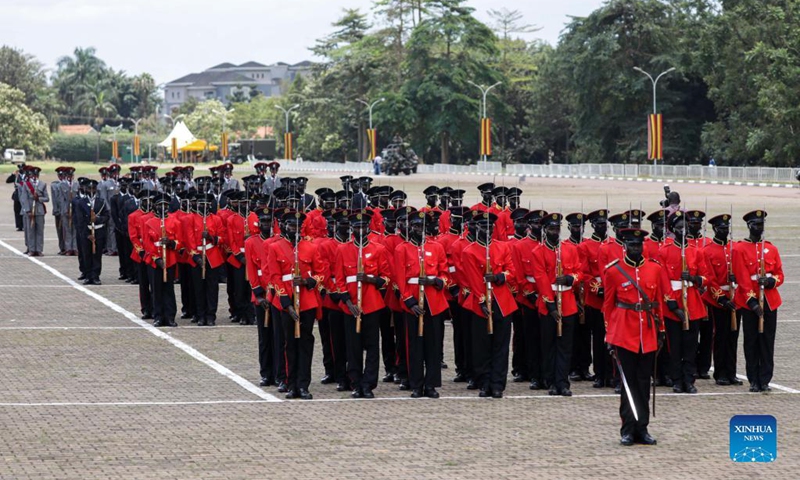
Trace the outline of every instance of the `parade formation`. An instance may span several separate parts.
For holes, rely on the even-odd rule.
[[[157,327],[177,327],[176,316],[202,328],[218,324],[220,284],[225,285],[230,322],[257,327],[260,386],[274,386],[289,399],[310,399],[316,322],[324,359],[321,383],[356,398],[373,399],[379,384],[394,385],[414,397],[438,398],[446,362],[443,342],[453,342],[455,381],[482,397],[502,399],[508,378],[553,395],[570,397],[572,382],[585,381],[620,394],[621,445],[656,444],[648,429],[650,415],[655,413],[655,386],[666,386],[676,393],[697,394],[697,379],[711,379],[721,386],[743,385],[736,375],[738,338],[741,329],[749,392],[769,392],[773,373],[776,324],[784,276],[778,249],[766,239],[766,210],[750,211],[739,222],[730,213],[682,209],[679,193],[666,189],[666,199],[653,210],[554,212],[521,207],[522,190],[486,183],[478,187],[482,201],[470,207],[464,205],[465,190],[434,186],[424,189],[426,204],[418,209],[407,204],[408,194],[388,186],[372,186],[372,177],[341,176],[342,190],[323,188],[307,193],[308,178],[278,177],[279,163],[258,162],[255,174],[235,180],[231,163],[212,167],[209,176],[195,177],[193,166],[176,166],[159,179],[156,166],[133,165],[125,175],[116,163],[99,170],[100,179],[76,178],[74,167],[60,167],[49,191],[38,167],[24,166],[8,180],[14,182],[19,226],[24,232],[28,256],[43,256],[45,220],[49,203],[58,236],[59,255],[78,256],[78,279],[89,285],[99,285],[104,256],[117,256],[120,280],[138,285],[141,316]],[[747,236],[735,241],[732,230],[741,223]],[[445,323],[450,321],[452,337],[445,339]]]

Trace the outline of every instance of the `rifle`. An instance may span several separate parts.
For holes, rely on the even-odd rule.
[[[557,318],[557,328],[556,332],[558,337],[562,337],[562,323],[563,301],[563,296],[560,285],[556,285],[556,292]],[[559,244],[556,250],[556,279],[563,275],[563,269],[561,256],[561,242],[559,239]]]
[[[688,281],[681,279],[681,287],[682,309],[684,313],[684,318],[682,324],[682,331],[689,331],[689,323],[688,298]],[[681,241],[681,272],[687,272],[686,251],[686,246],[687,240],[686,233],[686,222],[684,222],[684,229]]]
[[[577,284],[576,301],[579,311],[579,324],[584,325],[585,323],[584,287],[582,282]],[[582,242],[584,234],[585,223],[583,218],[581,218],[580,235],[580,241]],[[583,200],[581,203],[581,210],[580,212],[583,216]],[[641,211],[641,204],[640,209]]]
[[[206,247],[207,249],[206,242],[207,226],[207,205],[205,202],[204,204],[203,224],[203,233],[202,244],[203,248],[202,255],[202,264],[201,271],[202,279],[205,280],[206,276],[206,264],[207,256]]]
[[[733,234],[733,220],[730,224],[729,234],[728,251],[723,250],[726,254],[727,269],[728,275],[728,285],[729,289],[728,294],[729,301],[733,304],[735,291],[733,283],[730,279],[732,278],[733,274],[732,262]],[[731,331],[737,331],[738,327],[737,315],[735,310],[730,311],[731,323]],[[733,218],[733,209],[731,204],[731,221]]]
[[[301,335],[300,328],[300,286],[296,284],[294,294],[294,308],[298,318],[295,320],[294,331],[294,338],[298,339]],[[299,261],[299,233],[300,225],[298,221],[296,232],[295,230],[294,262],[294,277],[301,277]]]
[[[162,280],[165,284],[168,280],[167,263],[167,248],[165,243],[167,240],[167,235],[165,226],[165,222],[166,212],[162,210],[161,223],[161,241],[162,257],[163,267],[162,276]]]
[[[487,332],[489,335],[493,335],[493,306],[492,285],[491,281],[486,280],[486,285],[487,318]],[[488,212],[487,210],[486,217],[487,223],[486,228],[485,249],[486,259],[485,274],[493,274],[493,271],[490,260],[490,242],[489,227],[490,221]]]
[[[92,241],[92,254],[96,254],[96,248],[95,227],[96,215],[94,209],[95,196],[92,196],[89,207],[90,207],[90,225]]]
[[[427,214],[423,213],[423,224],[419,257],[420,280],[426,278],[424,258],[425,256],[425,242],[426,238],[425,227],[425,222]],[[418,336],[421,337],[424,335],[424,307],[425,297],[424,293],[425,291],[424,284],[420,283],[419,288],[418,302],[422,313],[419,315],[418,322]]]
[[[362,281],[359,279],[357,283],[357,302],[358,314],[356,317],[356,322],[355,329],[356,333],[361,333],[362,307]],[[358,245],[357,272],[359,275],[363,273],[363,262],[362,258],[363,252],[363,236]]]
[[[68,212],[67,213],[69,229],[71,230],[73,225],[72,218],[72,203],[73,197],[72,180],[70,180],[68,184],[69,194]]]
[[[761,313],[759,316],[758,325],[758,333],[761,334],[764,332],[764,311],[765,289],[763,285],[759,284],[758,301]],[[766,276],[765,261],[765,236],[766,228],[763,229],[761,237],[761,245],[759,263],[759,279]],[[766,223],[766,218],[764,218],[764,227]]]

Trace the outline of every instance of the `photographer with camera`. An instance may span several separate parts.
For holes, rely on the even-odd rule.
[[[680,204],[681,200],[679,193],[670,189],[669,185],[664,185],[665,198],[659,202],[660,205],[665,212],[664,218],[667,218],[677,211],[682,211]],[[674,234],[667,230],[666,235],[667,238],[674,238]]]

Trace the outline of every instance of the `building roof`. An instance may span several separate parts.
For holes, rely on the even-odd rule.
[[[167,85],[172,84],[188,83],[194,86],[199,86],[210,85],[218,83],[229,83],[256,84],[253,79],[241,74],[235,72],[217,71],[208,70],[203,72],[190,74],[168,83]]]
[[[237,67],[233,64],[228,62],[225,62],[208,69],[206,70],[224,69]]]
[[[254,67],[261,68],[266,68],[267,66],[263,64],[254,61],[250,61],[239,65],[239,68],[250,68]]]
[[[308,67],[312,66],[312,62],[307,60],[292,65],[292,67]]]
[[[91,133],[97,133],[91,125],[83,124],[81,125],[60,125],[58,129],[59,133],[70,135],[85,135]]]

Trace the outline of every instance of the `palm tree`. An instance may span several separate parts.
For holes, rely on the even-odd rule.
[[[86,93],[86,85],[91,83],[100,81],[104,76],[106,64],[96,56],[96,49],[92,47],[83,48],[78,47],[73,51],[74,57],[68,56],[61,57],[57,62],[57,70],[53,78],[53,82],[58,91],[59,97],[67,108],[67,112],[75,114],[80,111],[79,102]]]
[[[113,94],[99,82],[84,85],[85,92],[81,97],[78,106],[81,112],[94,117],[94,126],[101,127],[107,118],[117,116],[117,109],[111,101]]]

